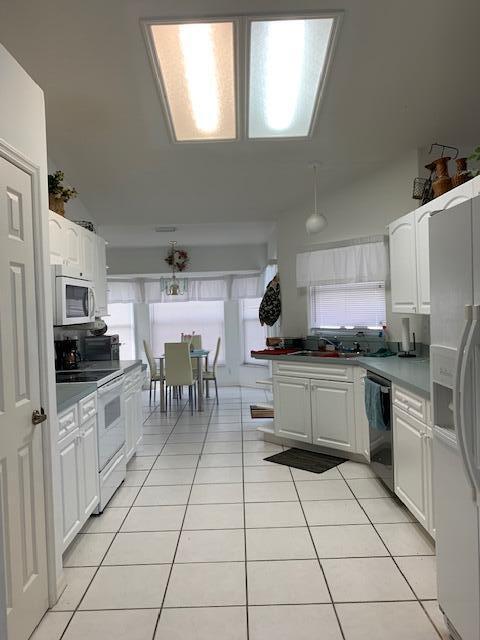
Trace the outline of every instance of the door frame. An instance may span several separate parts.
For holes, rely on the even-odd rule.
[[[32,212],[34,259],[38,345],[38,359],[40,390],[40,402],[48,417],[47,421],[43,424],[42,435],[43,466],[47,552],[47,574],[49,603],[52,607],[64,586],[64,580],[61,568],[61,556],[58,552],[56,522],[60,521],[56,515],[59,503],[55,498],[58,491],[58,475],[57,470],[55,426],[57,418],[53,347],[53,323],[49,269],[48,238],[48,217],[43,213],[48,210],[45,190],[42,187],[42,179],[46,180],[47,176],[42,177],[42,168],[0,137],[0,156],[29,175],[32,187]],[[0,581],[2,583],[5,569],[2,544],[0,548]],[[5,603],[1,601],[2,590],[0,587],[0,609]],[[0,616],[0,630],[2,620]]]

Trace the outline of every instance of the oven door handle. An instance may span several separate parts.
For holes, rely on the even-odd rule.
[[[123,387],[124,382],[123,378],[125,377],[121,374],[119,381],[117,378],[103,386],[98,389],[98,396],[101,397],[114,390],[118,388]]]

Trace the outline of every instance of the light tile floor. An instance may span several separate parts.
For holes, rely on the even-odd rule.
[[[219,405],[207,400],[204,414],[193,416],[181,405],[166,416],[145,406],[145,442],[129,465],[127,480],[101,516],[91,518],[64,557],[68,587],[54,608],[45,616],[31,640],[314,640],[436,640],[447,637],[436,599],[434,546],[411,515],[373,476],[368,466],[349,461],[321,476],[269,463],[263,459],[282,448],[264,442],[249,414],[249,404],[266,400],[265,391],[242,388],[222,388]]]

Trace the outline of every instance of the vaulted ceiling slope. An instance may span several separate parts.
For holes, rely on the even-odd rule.
[[[367,171],[374,171],[404,151],[428,145],[430,141],[480,143],[480,84],[478,66],[480,59],[480,2],[476,0],[400,0],[302,0],[301,11],[344,10],[344,14],[330,76],[312,139],[304,140],[242,141],[173,145],[149,63],[140,23],[141,19],[263,14],[300,11],[298,0],[56,0],[0,2],[0,40],[44,90],[46,99],[49,154],[75,183],[86,206],[100,223],[110,225],[266,221],[311,200],[311,178],[308,162],[319,161],[319,191],[337,188]]]

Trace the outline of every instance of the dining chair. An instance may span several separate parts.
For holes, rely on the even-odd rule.
[[[168,397],[170,392],[170,406],[172,399],[172,389],[180,390],[182,386],[188,386],[189,390],[189,401],[191,409],[191,414],[193,415],[195,380],[193,373],[189,345],[186,341],[176,343],[165,343],[165,377],[166,387],[167,407],[168,405]]]
[[[156,383],[162,380],[160,373],[158,369],[156,360],[153,354],[150,344],[145,340],[143,340],[144,349],[148,362],[150,370],[150,389],[149,402],[151,406],[152,394],[152,383],[153,385],[153,395],[154,403],[155,405],[156,393]]]
[[[209,381],[214,381],[215,387],[216,396],[217,404],[219,403],[218,393],[218,389],[216,373],[216,369],[221,343],[221,339],[219,336],[217,343],[213,363],[211,370],[206,370],[203,374],[203,379],[207,385]]]

